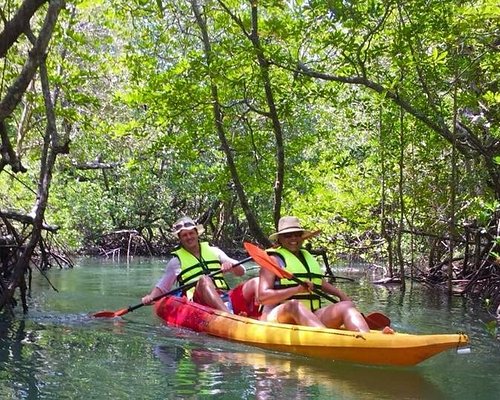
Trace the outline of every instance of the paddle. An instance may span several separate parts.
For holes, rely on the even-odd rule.
[[[280,278],[284,278],[292,280],[301,285],[306,285],[304,281],[298,278],[290,272],[280,267],[276,262],[267,252],[248,242],[244,242],[244,246],[249,255],[253,258],[256,263],[272,272]],[[391,322],[389,318],[383,314],[378,312],[374,312],[365,316],[362,314],[366,321],[370,329],[382,329],[387,326],[390,326]],[[310,290],[316,294],[334,303],[339,301],[315,287]]]
[[[122,316],[143,306],[147,304],[140,303],[136,305],[125,308],[115,311],[101,311],[93,314],[92,316],[97,318],[101,317],[108,318],[112,318]],[[180,286],[167,292],[157,296],[153,298],[151,304],[158,300],[162,298],[193,287],[197,284],[197,281],[193,281]],[[248,257],[232,265],[233,268],[246,262],[252,260],[252,257]],[[220,270],[216,270],[206,276],[212,277],[223,271]]]

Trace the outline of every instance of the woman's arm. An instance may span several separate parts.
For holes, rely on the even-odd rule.
[[[257,296],[257,302],[264,305],[274,305],[285,301],[296,294],[308,292],[308,289],[301,285],[299,285],[281,289],[274,289],[274,283],[276,278],[275,274],[265,268],[261,268],[259,276],[259,286]],[[274,256],[277,263],[279,262]]]

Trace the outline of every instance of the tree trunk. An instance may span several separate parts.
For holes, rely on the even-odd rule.
[[[0,104],[0,118],[2,125],[4,119],[12,112],[22,97],[37,68],[39,67],[42,90],[44,98],[47,123],[45,132],[40,164],[40,170],[36,200],[31,212],[33,219],[33,228],[28,241],[20,250],[20,255],[14,267],[13,272],[0,298],[0,310],[12,299],[16,288],[20,288],[25,313],[27,311],[25,294],[26,290],[25,276],[29,269],[29,265],[35,249],[41,239],[41,233],[44,226],[43,222],[48,200],[53,169],[59,146],[54,107],[51,98],[48,77],[45,62],[45,52],[55,26],[59,13],[64,5],[64,1],[52,0],[49,5],[43,27],[40,31],[39,37],[35,39],[29,28],[25,28],[25,32],[34,44],[33,50],[29,53],[29,57],[21,74],[13,86],[9,88],[7,95]]]
[[[268,245],[269,241],[263,232],[249,204],[235,164],[233,155],[225,131],[219,98],[217,85],[212,77],[211,65],[212,53],[211,45],[208,33],[207,27],[201,13],[200,7],[197,0],[191,0],[192,9],[202,36],[205,55],[207,62],[207,72],[210,79],[211,87],[211,94],[213,106],[213,112],[215,125],[222,148],[226,156],[226,162],[232,178],[238,198],[249,225],[249,228],[255,238],[264,245]]]

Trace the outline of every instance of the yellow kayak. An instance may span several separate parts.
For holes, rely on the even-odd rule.
[[[155,312],[167,325],[186,328],[199,332],[203,332],[213,336],[267,349],[298,354],[309,357],[358,363],[362,364],[408,366],[415,365],[439,353],[451,349],[467,351],[469,344],[468,336],[462,333],[450,334],[431,334],[423,335],[399,333],[387,334],[377,331],[362,333],[338,329],[316,328],[296,325],[265,322],[212,309],[179,297],[165,297],[155,304]]]

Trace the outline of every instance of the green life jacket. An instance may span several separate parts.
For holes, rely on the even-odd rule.
[[[200,242],[200,260],[182,247],[171,253],[174,254],[179,258],[181,268],[181,272],[177,277],[177,281],[180,286],[190,282],[197,281],[200,276],[209,274],[216,271],[220,270],[221,265],[217,256],[210,248],[209,244],[206,242]],[[221,274],[211,277],[215,285],[218,289],[225,290],[229,290],[229,286],[223,276]],[[191,297],[194,291],[194,287],[184,293]]]
[[[307,250],[303,249],[300,250],[302,257],[298,257],[288,250],[282,247],[277,247],[279,248],[267,250],[271,254],[276,254],[284,260],[286,270],[292,273],[298,279],[311,281],[316,286],[321,286],[323,278],[321,267],[314,257]],[[313,311],[321,308],[321,297],[314,293],[301,293],[290,298],[301,300],[300,301]],[[274,285],[275,290],[294,286],[298,285],[295,281],[284,278],[283,279],[277,278]]]

